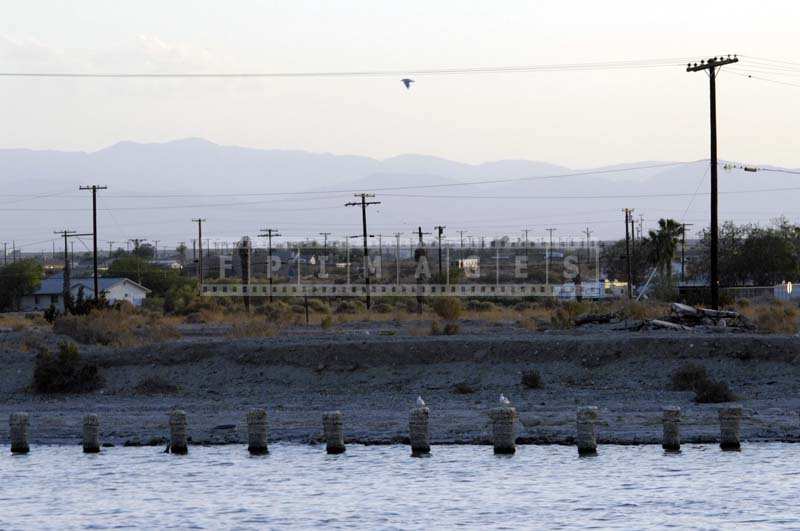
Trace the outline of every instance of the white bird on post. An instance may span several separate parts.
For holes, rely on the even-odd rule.
[[[499,398],[499,402],[504,405],[510,405],[511,403],[502,393]]]
[[[426,405],[425,401],[419,395],[416,401],[416,405],[419,407],[425,407]]]

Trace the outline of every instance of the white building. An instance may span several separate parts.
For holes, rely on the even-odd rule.
[[[39,287],[33,294],[23,297],[20,302],[21,311],[45,310],[52,305],[62,312],[64,311],[64,303],[62,294],[63,288],[63,280],[61,276],[44,279]],[[151,290],[127,278],[99,278],[99,288],[109,303],[125,300],[136,306],[140,306]],[[94,283],[93,278],[77,278],[71,280],[71,293],[74,301],[76,299],[82,286],[84,299],[94,299]]]

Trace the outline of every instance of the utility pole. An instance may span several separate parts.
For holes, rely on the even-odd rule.
[[[625,227],[626,249],[627,277],[627,288],[628,300],[632,299],[632,283],[631,260],[631,254],[630,235],[629,231],[630,227],[629,222],[631,219],[633,210],[626,208],[623,209],[625,216]]]
[[[65,229],[61,231],[54,231],[54,233],[63,237],[64,243],[64,260],[63,281],[62,294],[64,309],[65,313],[71,310],[69,306],[69,302],[71,290],[71,262],[70,264],[71,258],[69,252],[68,239],[74,237],[87,236],[92,235],[88,233],[80,234],[73,230]]]
[[[370,297],[370,278],[368,254],[368,239],[366,215],[366,206],[381,204],[379,201],[372,201],[368,202],[366,198],[372,198],[376,196],[373,194],[361,193],[359,194],[355,194],[355,197],[360,197],[360,202],[349,202],[344,205],[347,206],[361,206],[362,212],[363,246],[363,250],[364,254],[363,258],[364,262],[364,269],[366,292],[366,304],[368,310],[371,304]]]
[[[108,241],[109,249],[109,259],[111,258],[113,251],[113,244],[117,242],[112,241]]]
[[[681,282],[685,282],[685,253],[686,231],[686,227],[694,225],[690,223],[682,223],[681,225],[682,229],[681,234],[682,239],[681,246]]]
[[[3,263],[4,261],[4,266],[7,265],[7,242],[3,242],[4,254]]]
[[[642,242],[643,237],[644,218],[643,214],[639,214],[638,239]]]
[[[687,65],[687,72],[706,71],[709,77],[710,111],[710,165],[711,183],[710,206],[710,230],[711,234],[710,267],[711,304],[713,309],[719,309],[719,282],[718,259],[718,181],[716,105],[716,77],[719,70],[722,66],[739,62],[738,57],[729,55],[725,57],[714,57],[704,61]]]
[[[158,258],[158,243],[161,241],[159,240],[154,240],[154,260],[157,260]]]
[[[400,238],[402,233],[398,232],[393,234],[396,239],[396,283],[399,287],[400,279]]]
[[[266,266],[269,286],[269,301],[273,303],[273,298],[272,289],[273,285],[272,270],[272,238],[281,236],[277,229],[266,228],[261,230],[259,237],[266,237],[268,241],[268,249],[267,262]]]
[[[531,230],[527,228],[522,230],[524,237],[524,243],[526,263],[526,278],[528,273],[530,265],[529,264],[530,259],[529,254],[529,233]]]
[[[588,273],[590,258],[591,258],[590,253],[590,238],[593,231],[590,230],[589,227],[585,227],[587,228],[582,232],[586,235],[586,257],[587,271]]]
[[[421,227],[418,227],[418,232],[417,230],[419,241],[419,246],[422,247],[424,246],[423,235],[428,235],[432,234],[428,232],[423,232]]]
[[[546,287],[549,287],[549,264],[550,258],[553,242],[553,233],[558,229],[554,228],[548,228],[544,230],[549,232],[549,244],[546,250],[546,259],[545,263],[546,269]]]
[[[378,248],[379,253],[379,257],[380,257],[382,261],[382,255],[383,251],[382,246],[382,237],[383,235],[379,233],[380,234],[374,235],[369,235],[372,237],[377,236],[379,244],[379,250]]]
[[[93,226],[93,279],[95,302],[99,301],[99,287],[98,264],[98,254],[97,217],[97,190],[106,190],[108,186],[89,185],[91,186],[80,186],[78,190],[91,190],[92,194]]]
[[[327,249],[328,237],[333,233],[329,232],[322,232],[318,234],[324,237],[324,253],[327,257]]]
[[[200,292],[202,292],[203,280],[203,251],[202,228],[202,223],[207,220],[203,218],[193,218],[192,221],[198,224],[198,239],[197,239],[199,247],[197,275],[198,281],[198,288]]]
[[[446,226],[437,226],[433,228],[437,231],[438,241],[438,267],[439,279],[441,283],[443,271],[442,264],[442,237],[445,227]]]
[[[463,249],[464,247],[464,234],[468,231],[462,230],[458,230],[460,231],[457,231],[460,237],[460,248]]]

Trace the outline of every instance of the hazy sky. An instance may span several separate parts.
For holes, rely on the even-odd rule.
[[[442,156],[467,162],[509,158],[537,159],[575,167],[647,159],[689,160],[707,157],[707,78],[702,74],[690,74],[677,67],[668,69],[425,77],[407,92],[396,78],[229,80],[100,80],[0,79],[0,147],[96,150],[121,140],[156,142],[195,135],[223,144],[322,151],[383,157],[412,152]],[[800,1],[549,1],[472,1],[288,0],[284,1],[154,0],[7,0],[0,8],[0,71],[143,72],[315,71],[495,66],[666,58],[701,58],[724,53],[800,62],[797,23],[800,18]],[[719,76],[720,156],[731,159],[800,167],[800,156],[795,138],[800,117],[799,86],[778,85],[728,74]],[[780,79],[800,86],[800,72]]]

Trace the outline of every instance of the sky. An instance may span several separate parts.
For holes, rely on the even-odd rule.
[[[278,1],[142,0],[25,0],[0,5],[0,72],[298,72],[512,66],[676,58],[675,67],[609,71],[519,73],[418,77],[411,90],[405,90],[397,77],[302,78],[257,80],[50,79],[0,78],[0,147],[94,151],[123,140],[155,142],[199,136],[220,144],[385,157],[418,152],[471,163],[518,158],[544,161],[576,168],[643,160],[695,160],[708,156],[708,81],[704,73],[688,74],[680,63],[720,54],[741,54],[740,75],[758,67],[750,58],[800,62],[796,23],[800,18],[800,3],[792,1],[589,1],[547,2],[506,0],[502,2],[469,1],[295,0]],[[792,70],[771,69],[757,76],[791,84],[780,84],[723,72],[718,83],[720,157],[728,159],[800,168],[795,138],[800,109],[794,102],[800,88],[800,64]]]

